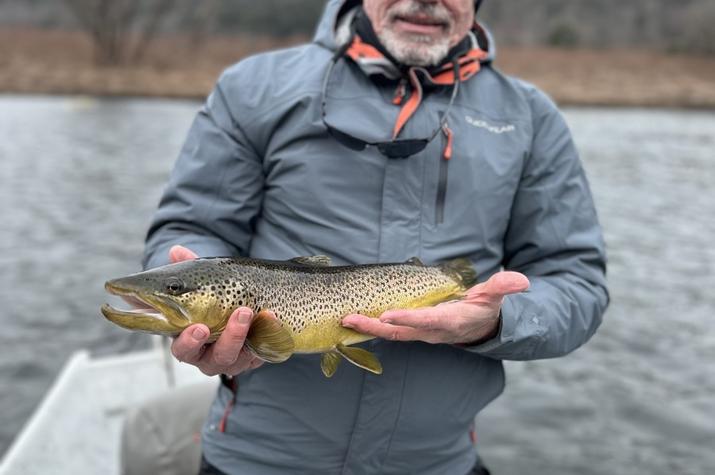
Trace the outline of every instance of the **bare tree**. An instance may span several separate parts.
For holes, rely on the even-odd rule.
[[[175,5],[175,0],[155,0],[151,9],[146,17],[146,21],[141,28],[133,50],[131,60],[138,61],[142,59],[149,45],[158,33],[162,20],[166,15]]]
[[[140,60],[160,29],[164,17],[176,4],[177,0],[64,0],[64,2],[74,14],[80,25],[90,36],[94,45],[95,63],[102,65],[115,65],[127,61],[136,61]]]

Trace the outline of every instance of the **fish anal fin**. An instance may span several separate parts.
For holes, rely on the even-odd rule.
[[[345,358],[345,359],[359,367],[376,374],[382,374],[383,369],[381,364],[374,354],[361,348],[354,347],[350,347],[340,344],[336,345],[336,351]]]
[[[322,267],[321,266],[331,266],[331,258],[327,256],[323,255],[315,255],[313,256],[305,256],[297,257],[290,259],[290,262],[306,265]]]
[[[331,352],[324,353],[321,358],[321,368],[325,376],[329,378],[333,376],[337,369],[340,362],[341,358],[340,354],[336,352],[330,351]]]
[[[291,334],[278,319],[274,317],[272,313],[266,310],[261,310],[254,317],[246,339],[246,343],[250,350],[262,360],[273,363],[277,363],[285,361],[293,354],[295,346],[294,341]]]

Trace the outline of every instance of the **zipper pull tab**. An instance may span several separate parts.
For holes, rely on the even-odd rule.
[[[443,153],[443,160],[449,160],[452,158],[453,146],[453,133],[447,124],[442,127],[442,131],[445,136],[447,140]]]
[[[392,102],[395,105],[401,105],[404,98],[406,94],[406,81],[403,77],[400,81],[396,89]]]

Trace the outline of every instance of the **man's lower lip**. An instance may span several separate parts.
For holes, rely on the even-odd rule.
[[[442,32],[444,28],[444,26],[440,24],[434,24],[414,23],[407,20],[397,19],[394,25],[399,29],[408,32],[413,33],[433,35],[434,34],[438,34]]]

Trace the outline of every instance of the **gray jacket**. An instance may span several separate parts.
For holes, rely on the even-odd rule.
[[[220,389],[203,431],[203,449],[210,462],[229,474],[466,474],[477,458],[470,436],[475,415],[504,389],[503,359],[524,360],[562,356],[580,346],[596,331],[607,304],[604,246],[589,188],[567,126],[552,102],[533,86],[506,76],[488,65],[462,85],[448,122],[455,135],[453,157],[444,165],[442,134],[422,152],[408,159],[387,159],[372,148],[356,153],[335,142],[322,125],[320,103],[321,80],[335,47],[336,15],[344,0],[330,0],[313,43],[247,58],[226,71],[198,114],[176,164],[148,235],[145,267],[165,264],[170,245],[183,244],[203,256],[238,255],[277,259],[325,253],[337,264],[405,261],[415,255],[428,264],[466,255],[484,280],[502,268],[523,272],[532,281],[530,291],[505,298],[498,337],[471,348],[374,340],[363,344],[382,360],[384,373],[378,377],[351,365],[342,365],[331,380],[320,372],[319,355],[295,355],[283,364],[266,365],[240,376],[237,401],[223,433],[216,428],[232,394],[225,388]],[[335,127],[372,142],[388,139],[399,109],[390,103],[395,85],[374,81],[353,63],[339,61],[331,81],[328,120]],[[449,99],[449,88],[430,91],[400,136],[425,138],[434,130]]]

